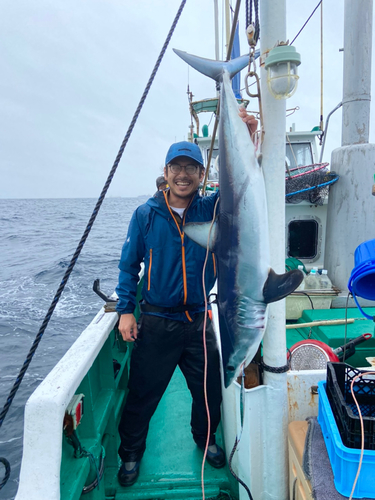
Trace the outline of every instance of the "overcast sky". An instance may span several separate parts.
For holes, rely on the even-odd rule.
[[[98,197],[101,191],[181,1],[120,0],[2,0],[0,10],[0,108],[0,198]],[[196,99],[212,97],[216,91],[213,82],[192,70],[172,52],[172,47],[205,57],[214,58],[214,43],[213,0],[188,0],[176,30],[129,142],[109,191],[108,196],[135,196],[154,193],[155,178],[161,173],[166,152],[172,142],[186,139],[190,121],[186,91],[188,83]],[[320,13],[319,9],[294,44],[302,57],[299,87],[296,94],[287,103],[287,108],[299,106],[300,110],[286,120],[289,127],[294,121],[298,130],[309,130],[320,122]],[[342,79],[343,13],[344,0],[324,0],[324,117],[342,100]],[[319,0],[287,0],[287,37],[292,40],[315,7]],[[330,162],[330,152],[341,144],[341,110],[331,120],[325,157]],[[248,50],[244,37],[245,15],[241,11],[240,22],[242,54]],[[201,115],[201,124],[208,123],[211,115]],[[375,142],[373,126],[370,132],[370,142]]]

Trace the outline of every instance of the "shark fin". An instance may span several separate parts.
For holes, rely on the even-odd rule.
[[[207,247],[208,238],[210,237],[209,246],[209,251],[214,252],[215,243],[218,230],[218,225],[216,220],[212,225],[212,221],[207,222],[193,223],[189,223],[184,226],[184,233],[191,239],[198,244],[204,248],[208,248]]]
[[[224,71],[228,72],[231,78],[249,64],[249,56],[247,55],[236,58],[226,62],[208,59],[189,54],[181,50],[173,49],[175,53],[192,67],[203,74],[213,79],[218,82],[221,82]]]
[[[263,291],[264,301],[266,304],[280,300],[284,298],[294,291],[301,283],[304,277],[303,272],[297,269],[292,270],[284,274],[280,275],[276,274],[272,268],[271,268],[269,272],[268,277],[264,285]]]

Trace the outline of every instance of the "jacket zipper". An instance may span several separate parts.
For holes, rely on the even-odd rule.
[[[169,205],[167,197],[167,193],[163,190],[164,197],[169,211],[175,223],[180,235],[182,248],[182,259],[183,279],[184,299],[183,304],[185,305],[187,302],[187,288],[186,271],[185,250],[184,237],[184,233],[181,229]],[[185,217],[188,209],[193,200],[194,196],[193,196],[185,210],[183,219],[181,224],[184,225],[185,221]],[[190,322],[192,320],[190,316],[186,310],[185,313]]]
[[[151,276],[152,260],[152,249],[150,249],[150,259],[148,273],[148,286],[147,290],[150,291],[151,280]]]
[[[213,264],[214,270],[214,275],[216,278],[216,261],[214,253],[212,253]]]

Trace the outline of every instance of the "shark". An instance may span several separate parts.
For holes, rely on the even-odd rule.
[[[225,387],[229,386],[238,376],[242,366],[248,364],[256,354],[263,337],[266,325],[268,304],[283,299],[297,288],[303,279],[303,273],[299,270],[292,270],[279,276],[270,266],[270,248],[266,194],[263,170],[257,159],[255,149],[247,127],[239,115],[239,105],[232,91],[231,78],[248,64],[248,56],[243,56],[226,62],[206,59],[175,49],[174,52],[192,67],[216,81],[220,85],[219,132],[219,177],[220,197],[218,214],[214,221],[206,223],[190,223],[184,226],[184,233],[194,241],[214,253],[218,263],[217,298],[222,360]]]

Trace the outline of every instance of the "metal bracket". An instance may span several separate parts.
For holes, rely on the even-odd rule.
[[[101,299],[105,301],[105,303],[104,308],[105,312],[116,312],[116,305],[118,301],[118,299],[113,299],[108,296],[103,292],[100,289],[100,279],[96,279],[93,284],[93,290]]]

